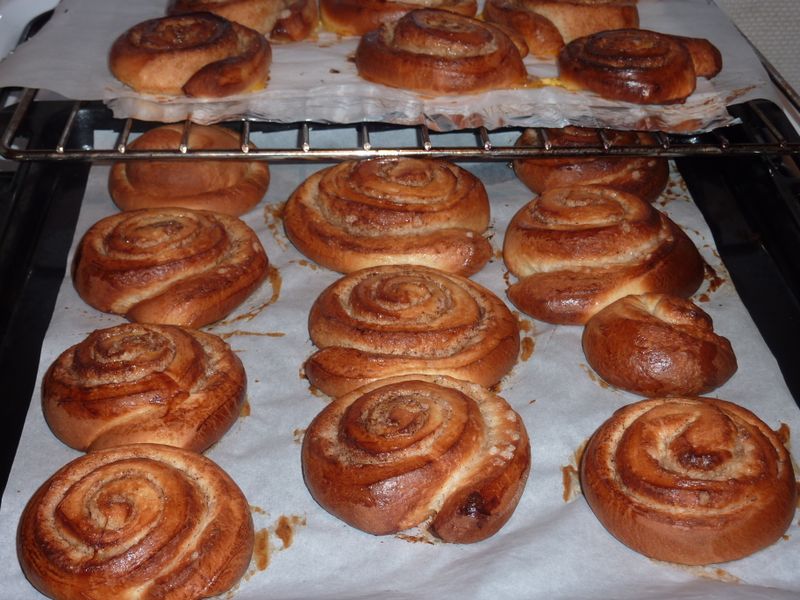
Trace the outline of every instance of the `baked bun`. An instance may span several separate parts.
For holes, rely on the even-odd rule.
[[[360,36],[378,28],[384,23],[393,22],[412,10],[424,8],[440,9],[472,17],[477,13],[477,0],[407,0],[403,1],[381,0],[319,0],[320,17],[323,27],[328,30],[343,36]]]
[[[483,10],[483,17],[488,21],[501,24],[517,31],[523,36],[532,55],[541,58],[554,58],[565,44],[575,39],[605,30],[635,28],[639,27],[639,19],[636,0],[487,0]]]
[[[152,325],[128,323],[92,332],[86,339],[62,353],[48,369],[42,384],[42,402],[45,419],[55,435],[66,444],[80,451],[91,451],[113,446],[144,442],[164,444],[201,452],[219,440],[238,418],[245,395],[246,382],[244,369],[240,360],[223,340],[211,334],[170,325]]]
[[[89,453],[67,464],[46,481],[31,498],[22,515],[17,537],[18,556],[25,575],[41,593],[58,600],[98,600],[138,598],[205,598],[222,594],[234,586],[245,572],[252,557],[254,535],[249,503],[232,479],[215,463],[195,452],[157,444],[134,444]]]
[[[116,78],[139,93],[216,98],[260,90],[266,86],[271,59],[271,49],[268,41],[258,32],[210,13],[202,12],[151,19],[137,24],[118,37],[112,46],[109,61],[110,70]]]
[[[586,323],[582,339],[584,353],[590,365],[604,380],[613,385],[644,396],[690,396],[708,392],[726,382],[737,370],[737,362],[729,340],[714,333],[711,317],[688,299],[660,294],[646,294],[637,296],[628,296],[616,301],[597,313]]]
[[[534,199],[516,213],[506,231],[503,252],[506,267],[520,280],[509,287],[508,296],[519,309],[539,320],[560,324],[582,324],[602,308],[627,295],[654,292],[688,297],[696,291],[704,278],[704,263],[695,246],[682,230],[666,216],[636,196],[598,186],[577,186],[551,190]]]
[[[513,161],[514,170],[519,179],[529,188],[538,194],[559,187],[578,185],[600,185],[636,195],[648,202],[654,201],[666,187],[669,176],[668,160],[664,158],[641,156],[612,156],[607,154],[593,157],[563,157],[520,159]],[[568,126],[561,129],[544,129],[547,140],[554,149],[599,146],[602,142],[597,129]],[[651,134],[642,132],[604,130],[603,134],[611,147],[634,146],[653,146],[655,142]],[[537,129],[525,129],[516,142],[516,147],[541,146],[544,142]]]
[[[150,323],[171,324],[198,328],[223,318],[248,297],[267,278],[268,258],[255,233],[238,218],[212,212],[173,208],[122,212],[105,218],[89,228],[79,243],[73,266],[73,279],[76,290],[87,303],[101,311],[122,315],[132,321]]]
[[[110,173],[109,191],[115,203],[124,211],[145,208],[178,207],[207,210],[238,216],[244,214],[257,205],[266,193],[270,179],[269,167],[265,161],[198,160],[164,161],[133,160],[114,163]],[[194,150],[235,150],[241,148],[238,134],[224,127],[193,125],[189,131],[188,146]],[[130,144],[129,148],[135,150],[177,150],[182,140],[183,127],[175,123],[150,129]]]
[[[409,12],[395,22],[384,24],[380,29],[369,32],[362,37],[356,50],[355,62],[359,75],[368,81],[429,95],[470,94],[502,88],[520,88],[526,83],[527,73],[519,50],[512,40],[501,28],[474,18],[443,10],[420,9]]]
[[[498,531],[512,514],[523,492],[530,466],[530,447],[523,421],[504,400],[480,386],[442,376],[407,375],[374,382],[332,401],[312,422],[305,433],[302,450],[302,462],[305,481],[313,497],[329,512],[356,528],[377,535],[396,533],[425,523],[432,533],[447,542],[469,543],[486,539]]]
[[[283,217],[286,234],[300,252],[325,267],[344,273],[383,264],[418,264],[469,276],[480,270],[492,256],[491,244],[482,236],[489,224],[490,210],[487,193],[479,179],[466,170],[444,160],[401,158],[380,158],[361,161],[346,161],[315,173],[297,188],[286,204]]]
[[[330,286],[318,297],[310,312],[309,329],[312,341],[321,349],[305,362],[305,373],[311,383],[328,395],[338,396],[377,379],[414,373],[443,374],[489,387],[497,383],[516,363],[520,346],[518,322],[503,302],[487,289],[463,277],[420,266],[400,265],[375,267],[351,273]]]
[[[592,91],[604,98],[640,104],[660,104],[681,103],[695,91],[697,76],[712,78],[723,67],[720,52],[708,41],[664,34],[652,31],[635,29],[619,29],[601,32],[572,41],[560,52],[557,60],[560,78],[567,84]]]
[[[207,11],[266,35],[272,42],[290,42],[304,40],[316,33],[319,17],[316,0],[172,0],[166,12],[171,15]]]
[[[768,546],[780,538],[791,523],[797,502],[797,488],[790,456],[777,434],[752,413],[740,406],[717,398],[651,398],[621,408],[593,434],[583,454],[580,471],[582,491],[590,507],[609,532],[635,551],[657,560],[693,565],[702,565],[739,559]]]

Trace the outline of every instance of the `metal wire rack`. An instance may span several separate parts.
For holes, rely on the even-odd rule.
[[[545,129],[537,128],[538,145],[518,146],[513,141],[522,128],[491,130],[480,128],[460,132],[461,136],[455,145],[447,134],[432,131],[421,125],[411,127],[381,123],[331,124],[306,122],[288,123],[243,120],[224,124],[240,132],[240,148],[232,150],[194,149],[189,144],[190,121],[183,122],[183,139],[173,150],[139,150],[129,147],[133,135],[158,124],[113,117],[109,109],[99,102],[37,100],[38,89],[19,90],[19,100],[7,109],[8,117],[0,138],[0,156],[13,161],[83,161],[96,162],[130,160],[214,159],[286,161],[333,161],[398,156],[440,158],[468,161],[506,161],[515,159],[570,156],[660,156],[664,157],[746,155],[785,155],[800,154],[800,142],[787,139],[756,102],[748,105],[749,119],[756,119],[765,135],[759,141],[731,143],[723,128],[700,136],[654,133],[651,144],[631,146],[614,144],[604,130],[598,130],[596,144],[584,147],[559,147],[551,144]],[[51,104],[53,115],[47,125],[56,131],[46,138],[58,140],[52,145],[37,147],[30,142],[27,124],[39,106]],[[392,130],[413,130],[416,143],[403,147],[375,143],[376,134]],[[94,135],[86,135],[99,130],[113,132],[117,138],[106,146],[98,145]],[[330,129],[341,129],[344,134],[335,136],[338,145],[318,144],[317,133],[327,131],[325,139],[330,140]],[[293,144],[274,144],[273,139],[293,139]],[[251,141],[256,133],[260,142],[257,148]],[[5,122],[0,112],[0,126]],[[345,142],[351,138],[355,140],[351,145]],[[464,133],[470,141],[464,142]]]

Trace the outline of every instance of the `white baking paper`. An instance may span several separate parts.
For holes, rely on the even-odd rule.
[[[500,392],[523,418],[532,442],[532,471],[518,508],[506,526],[488,540],[472,545],[444,544],[413,530],[403,535],[373,536],[344,524],[317,505],[305,487],[301,474],[300,445],[305,427],[328,400],[312,392],[300,373],[302,363],[314,350],[307,333],[307,314],[317,295],[340,275],[310,263],[289,244],[275,215],[297,184],[324,165],[272,165],[272,178],[266,199],[243,218],[257,233],[280,276],[280,289],[268,282],[227,319],[204,329],[225,336],[243,361],[247,372],[249,412],[207,454],[235,479],[252,505],[256,530],[269,537],[270,559],[266,565],[255,560],[237,589],[223,597],[239,600],[350,599],[403,600],[413,598],[464,599],[616,599],[623,600],[797,598],[800,593],[800,534],[797,515],[782,540],[743,560],[706,567],[685,567],[650,560],[619,543],[597,521],[574,483],[566,485],[578,451],[596,428],[617,408],[640,397],[605,386],[587,365],[580,346],[581,327],[549,325],[521,315],[524,337],[533,339],[534,351],[503,380]],[[730,338],[739,361],[739,370],[727,384],[710,394],[749,407],[774,429],[785,423],[793,433],[800,431],[800,412],[789,394],[776,363],[736,293],[714,247],[710,232],[677,174],[673,173],[669,189],[656,204],[686,230],[723,283],[710,290],[707,282],[694,298],[714,319],[717,332]],[[0,597],[21,600],[40,597],[18,567],[14,539],[20,513],[35,489],[60,466],[80,455],[55,439],[42,418],[39,382],[44,371],[61,352],[95,330],[123,322],[122,318],[97,312],[79,299],[67,274],[62,286],[42,351],[38,379],[18,451],[0,509]],[[532,197],[505,163],[465,163],[486,185],[492,205],[491,242],[498,255],[509,218]],[[76,231],[76,239],[97,219],[116,212],[106,190],[108,167],[93,167]],[[507,273],[501,259],[497,257],[473,278],[505,299]],[[277,291],[277,300],[260,310]]]
[[[167,122],[189,118],[201,124],[246,117],[281,122],[308,121],[346,123],[377,121],[405,124],[425,124],[440,132],[472,127],[533,126],[562,127],[568,124],[623,129],[644,129],[685,132],[709,130],[733,122],[725,107],[735,102],[758,97],[774,98],[774,91],[765,70],[747,42],[711,0],[639,0],[641,28],[711,40],[723,53],[724,69],[712,80],[698,79],[698,88],[683,105],[647,106],[605,100],[592,93],[571,91],[552,85],[463,96],[428,97],[363,81],[358,75],[352,58],[359,38],[342,39],[323,31],[318,40],[273,46],[273,60],[268,87],[262,92],[215,101],[143,96],[125,87],[108,72],[107,56],[115,37],[142,20],[163,16],[166,0],[62,0],[50,22],[33,38],[0,64],[0,86],[43,88],[71,99],[107,101],[117,116]],[[532,79],[557,77],[556,63],[527,57],[525,62]]]

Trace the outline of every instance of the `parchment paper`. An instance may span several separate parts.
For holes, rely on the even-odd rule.
[[[525,336],[534,342],[534,351],[503,380],[500,392],[523,418],[532,440],[532,473],[517,510],[503,529],[490,539],[474,545],[451,545],[433,541],[414,529],[405,535],[376,537],[351,528],[318,506],[305,488],[301,473],[300,444],[304,428],[326,403],[326,398],[312,393],[299,372],[303,362],[314,350],[306,331],[308,310],[319,293],[340,276],[306,261],[287,240],[275,216],[292,190],[306,177],[324,165],[272,165],[272,179],[266,199],[244,218],[259,235],[280,277],[280,289],[268,282],[226,320],[205,329],[226,337],[242,359],[247,372],[249,412],[206,454],[232,475],[251,503],[256,529],[269,537],[269,561],[261,552],[236,590],[225,597],[252,599],[464,598],[565,599],[575,598],[656,599],[708,599],[797,598],[800,591],[798,515],[781,541],[741,561],[699,569],[655,562],[628,549],[604,530],[568,476],[581,445],[615,409],[640,397],[604,386],[587,365],[580,346],[581,327],[550,325],[521,316]],[[775,430],[784,422],[792,432],[800,431],[800,412],[789,394],[777,366],[736,293],[717,254],[709,231],[677,174],[673,173],[669,189],[656,204],[686,229],[723,284],[703,287],[694,298],[713,318],[717,331],[731,339],[740,368],[730,381],[711,394],[749,407]],[[39,597],[18,568],[14,539],[20,513],[35,489],[58,468],[80,454],[61,444],[48,429],[40,411],[41,374],[62,351],[85,338],[92,330],[121,323],[123,319],[95,311],[79,299],[68,276],[63,283],[42,351],[37,383],[17,455],[0,508],[0,597],[21,600]],[[499,256],[504,231],[511,216],[533,196],[504,163],[464,163],[486,184],[492,204],[491,241]],[[106,191],[108,167],[93,167],[76,231],[76,240],[95,221],[116,211]],[[504,299],[507,275],[501,259],[496,258],[473,278]],[[261,308],[279,290],[277,301]]]
[[[0,65],[0,86],[21,86],[46,89],[71,99],[106,100],[117,116],[156,121],[175,121],[188,117],[201,124],[246,117],[283,122],[309,121],[347,123],[366,121],[379,121],[404,124],[425,124],[440,132],[470,127],[535,126],[562,127],[568,124],[625,129],[652,129],[683,132],[708,130],[733,122],[725,107],[739,100],[761,97],[772,99],[775,92],[765,71],[749,45],[720,10],[709,0],[639,0],[641,27],[663,32],[710,39],[723,52],[724,70],[713,80],[698,79],[698,88],[683,105],[647,106],[605,100],[592,93],[569,91],[557,85],[498,91],[466,96],[426,98],[415,93],[374,84],[361,80],[351,59],[359,38],[341,38],[322,32],[318,40],[273,46],[273,60],[268,87],[264,92],[229,98],[221,102],[137,95],[117,81],[107,69],[107,55],[116,36],[140,21],[164,15],[166,0],[63,0],[44,29]],[[525,62],[532,79],[557,77],[556,63],[527,57]]]

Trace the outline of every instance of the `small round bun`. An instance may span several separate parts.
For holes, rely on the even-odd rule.
[[[472,94],[496,89],[521,87],[527,82],[527,72],[519,49],[508,35],[499,27],[474,18],[443,10],[421,9],[409,12],[395,22],[385,24],[379,29],[363,35],[356,50],[355,62],[359,75],[368,81],[428,95]]]
[[[517,320],[503,302],[488,290],[466,278],[421,266],[391,265],[362,270],[347,275],[323,291],[312,307],[309,318],[309,329],[312,341],[321,349],[305,362],[305,373],[311,383],[328,395],[338,396],[377,379],[414,373],[441,374],[491,387],[515,366],[519,352],[519,328]]]
[[[440,9],[472,17],[477,13],[477,0],[409,0],[405,1],[381,0],[320,0],[319,4],[321,22],[324,28],[328,30],[343,36],[360,36],[377,29],[383,24],[393,22],[412,10],[423,8]]]
[[[797,487],[790,455],[777,434],[749,410],[727,401],[700,397],[655,398],[622,407],[593,434],[583,454],[580,471],[583,494],[598,519],[612,535],[634,550],[656,560],[692,565],[719,563],[743,558],[776,542],[791,524],[797,503]]]
[[[42,384],[42,403],[45,419],[55,435],[66,444],[82,452],[133,443],[159,443],[201,452],[219,440],[238,418],[245,395],[246,381],[243,364],[223,340],[211,334],[175,326],[128,323],[92,332],[86,339],[62,353],[48,369]]]
[[[107,600],[111,598],[205,598],[220,595],[232,588],[244,574],[252,557],[254,536],[249,504],[240,489],[218,465],[196,453],[173,447],[153,444],[134,444],[89,453],[67,464],[46,481],[30,499],[21,517],[17,538],[17,553],[25,575],[39,592],[56,600]]]
[[[669,176],[668,159],[649,156],[619,156],[603,155],[590,157],[566,157],[519,159],[513,162],[514,172],[526,186],[538,194],[556,188],[577,185],[601,185],[638,196],[648,202],[653,202],[666,187]],[[601,145],[600,130],[571,126],[560,129],[543,129],[552,148],[577,148]],[[652,146],[655,142],[651,134],[643,132],[604,130],[603,134],[611,147]],[[538,129],[525,129],[516,142],[517,147],[531,146],[540,147],[543,143]]]
[[[196,329],[223,318],[246,299],[266,279],[269,265],[266,254],[254,231],[238,218],[218,213],[173,208],[121,212],[103,219],[91,227],[79,242],[73,265],[73,280],[76,290],[87,303],[101,311],[122,315],[135,322],[179,325]]]
[[[238,217],[255,207],[266,193],[270,179],[269,167],[265,161],[198,160],[164,161],[132,160],[118,162],[113,165],[109,179],[109,191],[115,203],[123,210],[133,210],[147,208],[178,207],[213,211]],[[234,150],[240,148],[239,136],[231,130],[220,126],[193,125],[189,131],[188,146],[194,150]],[[171,124],[150,129],[130,144],[129,148],[135,150],[176,150],[182,141],[183,129],[181,125]]]
[[[374,382],[337,399],[323,409],[306,430],[302,450],[303,473],[310,492],[323,508],[352,526],[375,535],[395,533],[426,523],[431,532],[446,542],[467,543],[481,541],[495,534],[510,518],[522,494],[530,467],[530,443],[522,420],[503,399],[480,386],[442,376],[407,375]]]
[[[616,301],[594,315],[586,324],[582,338],[583,349],[588,362],[603,379],[614,386],[645,396],[690,396],[706,393],[725,383],[737,370],[737,362],[729,340],[714,333],[711,317],[688,299],[660,294],[646,294],[638,296],[628,296]]]
[[[574,40],[562,49],[557,60],[560,78],[568,84],[592,91],[604,98],[640,104],[667,104],[684,102],[695,90],[697,76],[713,77],[721,68],[721,56],[716,48],[706,40],[697,40],[640,29],[619,29],[597,33]]]
[[[286,234],[299,251],[312,260],[330,269],[345,273],[384,264],[418,264],[468,276],[480,270],[492,256],[492,247],[483,235],[489,226],[490,210],[487,192],[479,179],[464,169],[444,160],[403,158],[380,158],[361,161],[346,161],[315,173],[298,187],[287,202],[283,217]]]
[[[137,92],[149,94],[217,98],[261,90],[266,86],[271,59],[271,48],[268,41],[258,32],[208,12],[201,12],[150,19],[135,25],[117,38],[110,51],[109,66],[114,76]]]
[[[554,58],[565,44],[575,39],[601,31],[617,29],[638,28],[639,18],[636,0],[487,0],[482,14],[487,21],[498,23],[518,31],[524,38],[532,55],[542,58]]]
[[[704,263],[697,249],[685,233],[665,215],[643,200],[630,194],[599,186],[574,186],[547,191],[521,208],[511,220],[504,239],[503,257],[507,267],[519,280],[508,288],[509,299],[522,311],[539,320],[560,324],[585,324],[598,310],[629,294],[664,293],[685,297],[692,296],[704,279]]]
[[[317,0],[172,0],[167,11],[170,15],[207,11],[254,30],[268,37],[272,42],[295,42],[313,37],[317,30],[319,18]]]

